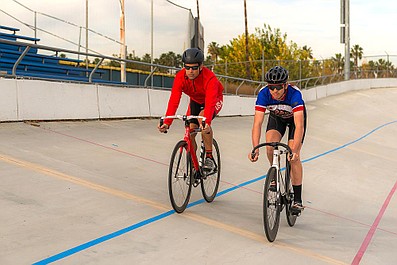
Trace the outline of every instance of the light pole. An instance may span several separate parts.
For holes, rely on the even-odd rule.
[[[153,20],[154,16],[153,5],[153,0],[151,0],[151,64],[153,64],[153,49],[154,51],[153,43],[154,41],[153,42],[153,38],[154,18]]]
[[[345,43],[345,50],[344,77],[345,81],[350,79],[350,3],[349,5],[350,0],[341,0],[341,43]]]
[[[385,52],[387,56],[387,68],[386,77],[388,77],[389,71],[389,55],[386,50]]]
[[[152,74],[154,69],[153,64],[154,60],[153,59],[154,47],[153,42],[154,44],[153,35],[154,21],[153,16],[154,18],[153,4],[153,0],[151,0],[151,72]],[[153,89],[153,75],[151,75],[151,86]]]
[[[88,54],[88,0],[86,0],[86,44],[85,42],[86,46],[86,54]],[[86,55],[86,69],[88,69],[88,55]]]
[[[121,11],[120,18],[120,40],[121,44],[120,49],[120,55],[122,60],[120,66],[121,64],[120,76],[121,82],[126,82],[126,62],[124,61],[126,58],[126,54],[125,35],[125,9],[124,0],[119,0],[120,4]]]
[[[246,69],[246,77],[247,79],[251,79],[250,69],[249,60],[249,55],[248,38],[248,31],[247,14],[247,9],[246,0],[244,0],[244,8],[245,26],[245,55],[246,63],[245,61]]]

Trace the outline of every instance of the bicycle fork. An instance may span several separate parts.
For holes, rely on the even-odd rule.
[[[277,193],[279,193],[280,189],[280,182],[279,169],[280,155],[280,151],[275,147],[273,151],[273,158],[272,167],[274,167],[275,168],[277,173],[276,186]]]
[[[282,198],[285,194],[285,191],[283,191],[282,186],[282,178],[280,170],[280,157],[282,153],[280,151],[276,146],[273,151],[273,156],[272,167],[274,167],[275,168],[277,173],[276,180],[276,201],[277,205],[281,208],[283,205]]]

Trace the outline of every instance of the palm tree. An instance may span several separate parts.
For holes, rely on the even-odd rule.
[[[352,46],[350,53],[350,56],[353,57],[354,61],[354,65],[357,70],[358,66],[358,60],[361,60],[362,58],[363,52],[363,48],[357,44]]]
[[[221,49],[219,45],[215,42],[211,42],[208,46],[208,52],[211,56],[211,59],[215,65],[217,62],[219,54],[220,56],[220,51]]]
[[[331,58],[331,59],[334,63],[334,68],[335,66],[336,71],[338,74],[342,74],[343,70],[344,62],[345,60],[341,53],[339,53],[334,55],[336,56]]]
[[[313,52],[311,48],[312,47],[309,47],[306,45],[302,47],[302,49],[304,56],[303,55],[304,59],[313,59]]]

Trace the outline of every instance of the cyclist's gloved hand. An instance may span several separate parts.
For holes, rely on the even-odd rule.
[[[299,159],[299,153],[292,153],[292,155],[287,157],[290,159],[288,160],[292,162],[300,160]]]
[[[159,123],[157,127],[158,127],[158,130],[162,133],[167,133],[167,131],[169,128],[170,127],[166,124],[159,125],[161,124]]]
[[[251,151],[248,155],[248,157],[251,162],[255,162],[257,161],[259,156],[259,152],[257,150],[255,153],[251,153]]]
[[[207,124],[206,123],[204,128],[202,128],[202,132],[205,133],[209,134],[211,132],[211,128],[210,125]]]

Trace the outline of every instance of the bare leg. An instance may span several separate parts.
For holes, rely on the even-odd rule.
[[[213,138],[213,131],[211,126],[210,128],[210,132],[208,133],[202,133],[202,138],[204,142],[205,150],[212,150]],[[202,111],[198,114],[201,116],[205,115],[204,114],[204,111]],[[200,121],[199,121],[200,123],[202,122]]]
[[[297,186],[302,184],[303,176],[303,168],[302,163],[300,159],[300,153],[298,153],[298,155],[299,159],[291,162],[291,179],[292,185]],[[289,142],[289,146],[292,146],[293,142],[293,140],[290,140]]]
[[[210,129],[210,133],[202,133],[202,137],[204,142],[205,150],[212,150],[213,136],[213,132],[211,127]]]
[[[194,134],[190,134],[190,138],[192,146],[195,151],[197,151],[197,144],[195,138],[197,134],[195,132]],[[190,129],[195,129],[199,127],[196,124],[192,123],[190,123]]]
[[[282,137],[281,135],[278,131],[274,130],[270,130],[266,132],[266,142],[280,142]],[[268,159],[270,164],[272,164],[273,160],[273,147],[267,146],[266,145],[267,155]]]

